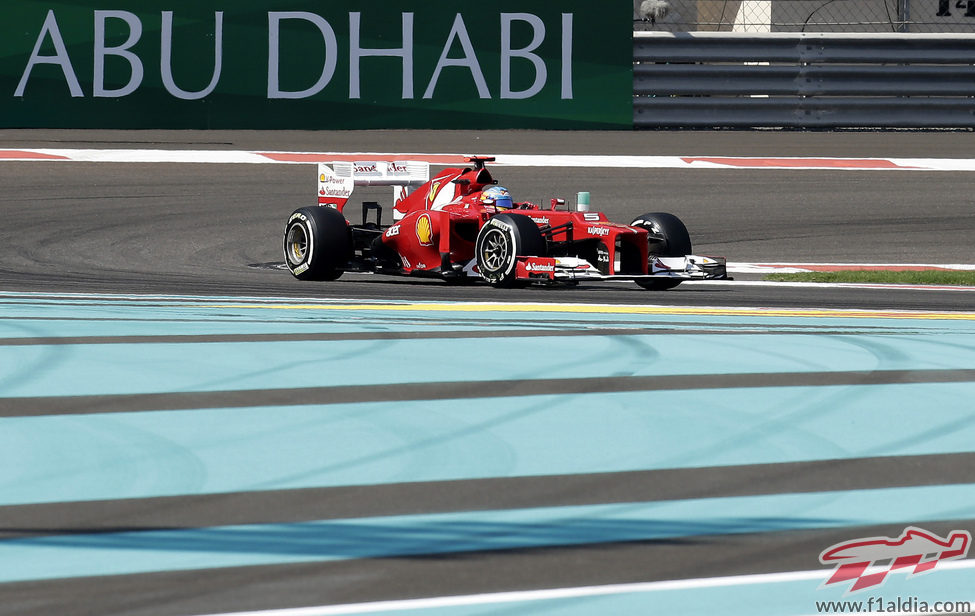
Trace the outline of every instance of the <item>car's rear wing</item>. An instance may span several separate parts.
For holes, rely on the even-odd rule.
[[[420,161],[336,161],[330,164],[318,163],[318,204],[330,206],[342,211],[356,186],[394,186],[393,205],[430,179],[429,163]]]

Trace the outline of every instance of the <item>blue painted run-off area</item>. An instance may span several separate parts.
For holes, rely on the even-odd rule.
[[[586,473],[973,451],[975,382],[888,385],[743,388],[383,402],[0,418],[0,505],[458,479]],[[0,345],[0,398],[295,388],[358,384],[653,375],[848,371],[975,369],[975,320],[791,317],[598,313],[465,312],[454,306],[408,310],[336,308],[327,302],[307,307],[234,301],[80,299],[68,302],[0,298],[0,338],[350,332],[471,330],[471,338],[445,339],[174,343]],[[646,334],[540,337],[492,337],[492,331],[549,328],[576,329],[592,327],[646,327]],[[685,328],[696,333],[653,333]]]
[[[485,398],[80,414],[0,417],[0,506],[77,501],[500,477],[539,476],[975,451],[974,382],[883,385],[839,385],[506,396]],[[863,314],[776,314],[735,312],[552,310],[467,310],[454,304],[408,306],[391,302],[367,307],[325,302],[304,305],[223,298],[142,298],[0,295],[0,402],[45,397],[278,389],[354,385],[640,376],[975,369],[975,318],[910,318]],[[937,487],[505,511],[137,533],[63,536],[0,541],[0,581],[535,546],[965,518],[975,509],[971,484]],[[368,340],[145,341],[12,344],[28,338],[357,333],[376,334]],[[494,332],[551,329],[569,332],[604,327],[645,328],[645,333],[498,337]],[[383,332],[431,332],[431,337],[383,341]],[[432,334],[441,330],[470,331],[470,337],[445,339]],[[377,543],[367,538],[386,529],[398,539]]]

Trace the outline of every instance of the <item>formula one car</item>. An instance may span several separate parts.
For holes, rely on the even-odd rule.
[[[588,211],[588,203],[579,203],[574,212],[565,208],[565,199],[553,199],[546,210],[531,202],[514,203],[508,191],[498,185],[485,165],[495,158],[473,156],[466,158],[467,168],[447,168],[430,178],[429,163],[410,161],[337,162],[319,165],[318,205],[296,209],[289,218],[283,236],[285,263],[294,276],[302,280],[335,280],[348,271],[435,277],[454,283],[483,280],[497,287],[514,287],[531,283],[572,284],[587,280],[626,279],[648,289],[671,289],[686,280],[727,278],[725,258],[693,256],[687,227],[673,214],[648,212],[627,225],[610,222],[603,213]],[[351,224],[342,213],[356,186],[394,186],[392,224],[383,224],[381,205],[364,201],[361,224]]]

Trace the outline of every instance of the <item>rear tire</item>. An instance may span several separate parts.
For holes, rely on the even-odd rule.
[[[660,241],[651,240],[649,257],[674,257],[692,254],[692,247],[690,237],[685,225],[677,216],[667,213],[648,213],[638,217],[630,225],[646,229],[654,236],[660,238]],[[680,284],[681,280],[661,278],[655,279],[636,280],[637,284],[645,289],[656,290],[665,290],[674,288]]]
[[[344,216],[334,208],[319,206],[298,208],[291,216],[284,231],[283,242],[285,264],[294,276],[301,280],[335,280],[341,276],[352,255],[352,244],[348,224]]]
[[[478,233],[475,249],[477,264],[480,275],[495,287],[511,287],[518,286],[520,282],[516,277],[517,256],[544,256],[546,251],[546,242],[535,222],[526,216],[514,214],[499,214],[487,221]]]

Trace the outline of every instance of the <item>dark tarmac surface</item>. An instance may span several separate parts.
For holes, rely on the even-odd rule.
[[[964,310],[974,305],[969,294],[902,290],[807,289],[685,284],[670,293],[648,293],[630,284],[586,285],[571,289],[528,289],[501,291],[480,285],[459,289],[434,281],[349,274],[332,284],[303,284],[273,266],[282,262],[280,234],[291,210],[314,202],[314,168],[307,165],[11,163],[0,164],[0,213],[6,221],[0,233],[0,289],[25,291],[164,293],[319,297],[593,302],[742,306]],[[605,211],[612,220],[627,222],[646,211],[669,211],[684,219],[698,254],[726,256],[730,262],[925,263],[975,263],[975,222],[970,173],[935,172],[496,168],[495,176],[520,198],[541,202],[587,189],[593,196],[593,208]],[[13,147],[155,148],[530,153],[967,157],[975,138],[968,132],[925,133],[631,132],[618,133],[514,132],[171,132],[0,131],[0,143]],[[359,189],[353,199],[389,201],[388,189]],[[355,220],[359,208],[350,204],[348,215]]]

